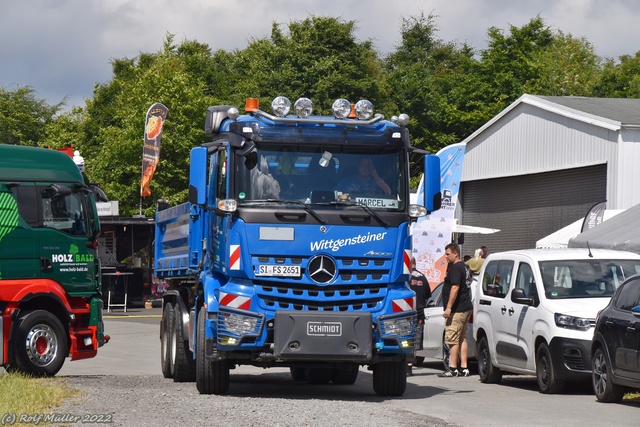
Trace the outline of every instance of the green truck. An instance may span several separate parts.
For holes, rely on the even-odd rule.
[[[17,371],[36,376],[53,376],[60,370],[67,356],[74,360],[95,357],[99,348],[110,339],[104,333],[100,287],[100,264],[97,254],[97,240],[100,230],[94,193],[86,183],[80,171],[71,158],[63,152],[41,148],[0,144],[0,344],[0,365],[11,371]]]

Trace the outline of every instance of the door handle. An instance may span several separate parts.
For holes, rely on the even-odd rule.
[[[514,314],[514,310],[513,307],[511,307],[508,312],[509,312],[509,315],[513,315]]]
[[[45,272],[49,272],[53,270],[53,266],[51,262],[48,258],[44,257],[41,257],[40,260],[40,267],[41,271]]]
[[[505,314],[507,310],[506,307],[507,306],[503,306],[501,309],[502,314]]]

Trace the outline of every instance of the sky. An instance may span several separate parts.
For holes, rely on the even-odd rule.
[[[289,22],[302,20],[310,16],[329,16],[356,22],[355,36],[360,41],[371,40],[381,55],[391,52],[401,41],[402,19],[432,14],[438,30],[436,37],[448,42],[466,43],[478,50],[487,48],[487,32],[490,27],[500,28],[508,35],[510,26],[522,27],[538,14],[550,28],[578,38],[583,37],[594,46],[596,54],[607,59],[640,52],[640,0],[372,0],[364,1],[342,0],[256,0],[252,1],[208,0],[0,0],[0,84],[6,91],[25,86],[33,88],[38,98],[53,104],[65,100],[66,108],[85,105],[86,99],[92,98],[95,83],[108,83],[113,76],[111,65],[113,59],[134,58],[141,53],[155,53],[160,51],[167,34],[174,34],[176,43],[191,39],[206,44],[213,50],[243,50],[251,40],[269,37],[273,21],[279,23],[285,32]]]

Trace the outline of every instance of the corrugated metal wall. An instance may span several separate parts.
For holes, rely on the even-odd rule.
[[[610,165],[609,172],[614,174],[617,167],[618,132],[558,115],[525,103],[519,105],[475,138],[467,143],[463,167],[462,182],[483,179],[530,174],[588,166],[605,162]]]
[[[463,254],[473,255],[475,249],[483,245],[489,246],[491,252],[524,248],[534,248],[537,240],[585,216],[591,206],[606,199],[607,165],[602,164],[592,166],[541,173],[463,182],[459,199],[462,210],[462,224],[501,229],[499,233],[488,235],[468,234],[464,236]]]

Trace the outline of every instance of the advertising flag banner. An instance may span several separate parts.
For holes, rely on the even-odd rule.
[[[155,103],[147,110],[145,125],[144,142],[142,160],[142,171],[140,193],[141,197],[147,197],[151,195],[150,184],[156,169],[159,160],[160,150],[160,143],[164,124],[168,111],[167,107],[160,103]]]
[[[591,207],[584,220],[582,226],[581,233],[588,230],[603,222],[606,208],[606,201],[597,203]]]
[[[441,178],[442,206],[440,210],[434,212],[418,221],[412,230],[412,248],[413,256],[416,260],[416,268],[425,274],[432,288],[444,280],[447,268],[447,263],[444,253],[444,247],[451,242],[453,227],[455,223],[454,216],[458,198],[464,155],[466,148],[466,143],[457,143],[444,148],[437,153],[441,162]],[[421,181],[418,191],[419,201],[423,182]]]

